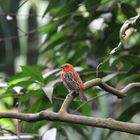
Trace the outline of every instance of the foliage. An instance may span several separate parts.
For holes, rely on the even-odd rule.
[[[0,103],[1,111],[12,111],[16,106],[17,101],[21,112],[36,112],[47,109],[58,111],[68,91],[64,87],[60,81],[59,74],[59,67],[66,62],[75,65],[80,74],[83,81],[93,79],[97,76],[101,78],[109,84],[119,89],[132,82],[140,82],[140,55],[140,43],[139,36],[140,18],[137,14],[139,11],[140,2],[137,0],[122,0],[124,1],[116,0],[68,0],[40,0],[33,1],[13,0],[11,1],[7,0],[1,2],[0,6],[1,10],[0,19],[0,59],[1,65],[0,82],[0,96],[1,100]],[[97,100],[85,105],[76,112],[75,113],[83,115],[105,117],[112,117],[124,121],[132,121],[136,122],[140,121],[138,116],[139,110],[139,89],[134,89],[127,94],[130,95],[120,101],[116,98],[110,95],[99,98]],[[61,123],[52,123],[45,121],[31,124],[24,122],[21,123],[22,133],[31,133],[35,134],[41,132],[41,136],[48,129],[57,128],[52,131],[56,135],[57,132],[58,139],[82,139],[105,139],[107,135],[110,135],[107,130],[103,129],[104,130],[84,126]],[[89,99],[104,93],[99,88],[95,87],[84,92]],[[14,122],[10,120],[1,120],[0,123],[1,127],[7,126],[12,130],[16,130]],[[132,139],[130,135],[120,135],[120,132],[116,132],[109,138],[114,140],[121,139]],[[71,104],[69,112],[73,112],[76,108],[82,104],[78,96],[75,101]],[[121,48],[114,50],[120,42],[122,43]],[[102,63],[98,70],[98,75],[96,75],[96,67]],[[114,53],[111,55],[108,54],[113,50]],[[124,35],[123,38],[119,35]]]

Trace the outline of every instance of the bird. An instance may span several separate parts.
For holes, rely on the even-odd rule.
[[[84,86],[84,85],[78,73],[75,71],[74,66],[70,65],[72,64],[67,63],[61,66],[61,74],[60,72],[61,78],[62,79],[64,86],[71,92],[75,92],[73,93],[79,94],[81,100],[83,101],[87,101],[87,97],[83,94]]]

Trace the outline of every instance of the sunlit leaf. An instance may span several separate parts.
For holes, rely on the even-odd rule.
[[[55,84],[56,84],[61,81],[58,79],[53,81],[52,81],[48,83],[48,84],[43,87],[42,88],[44,92],[47,96],[51,103],[52,103],[52,100],[53,92]]]
[[[42,71],[41,71],[43,67],[41,66],[42,67],[38,66],[21,66],[23,73],[28,76],[32,78],[33,80],[43,83],[44,81],[42,74]]]

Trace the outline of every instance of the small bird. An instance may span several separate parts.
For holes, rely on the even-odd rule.
[[[61,72],[61,78],[65,87],[70,91],[74,91],[74,92],[79,94],[82,101],[87,101],[87,99],[85,95],[83,94],[84,86],[82,81],[79,75],[74,69],[74,67],[70,64],[67,63],[67,64],[62,65],[61,68],[62,69]]]

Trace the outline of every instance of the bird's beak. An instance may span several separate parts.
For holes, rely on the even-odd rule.
[[[62,69],[65,67],[62,65],[61,68]]]

